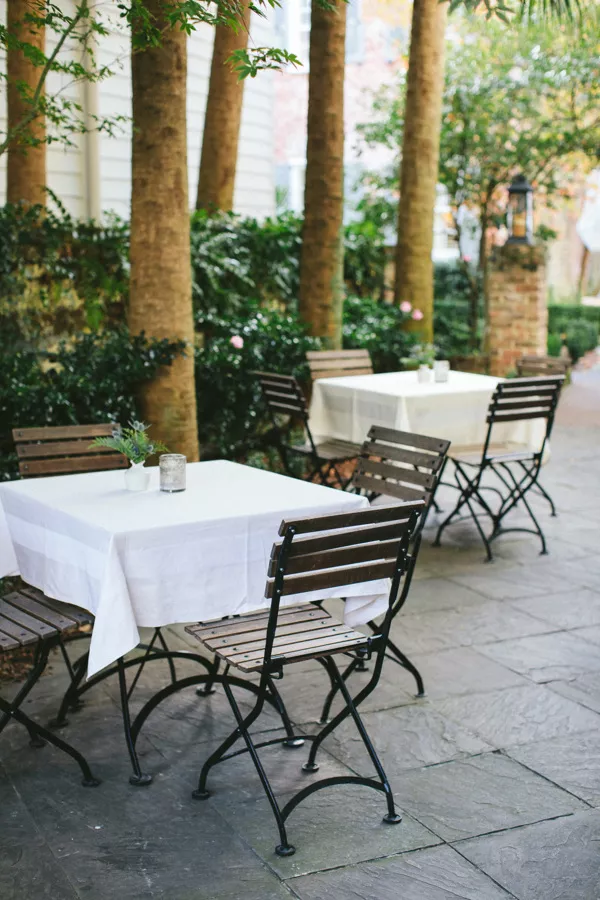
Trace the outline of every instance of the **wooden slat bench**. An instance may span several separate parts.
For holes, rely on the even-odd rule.
[[[373,368],[369,352],[365,349],[352,349],[350,350],[309,351],[306,355],[312,379],[339,377],[343,376],[366,375],[373,374]]]

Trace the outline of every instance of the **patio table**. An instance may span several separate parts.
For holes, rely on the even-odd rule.
[[[269,605],[264,596],[268,559],[282,519],[352,510],[367,506],[366,498],[227,461],[210,461],[187,465],[187,491],[175,494],[160,493],[158,468],[151,468],[151,485],[147,493],[126,492],[122,471],[98,472],[0,483],[0,577],[15,574],[50,597],[85,608],[95,615],[88,662],[88,678],[122,657],[140,643],[139,627],[193,622],[248,612]],[[385,609],[388,586],[384,581],[353,586],[345,608],[346,621],[353,625],[367,623]],[[321,590],[319,598],[336,594]],[[288,596],[286,603],[298,602],[298,598]]]
[[[448,382],[419,383],[415,370],[380,374],[317,379],[314,383],[309,418],[311,431],[317,440],[326,437],[362,443],[372,425],[432,436],[451,441],[452,449],[481,447],[486,433],[486,414],[495,387],[502,378],[450,370]],[[535,419],[531,422],[516,422],[499,426],[494,432],[494,442],[538,449],[543,438],[544,423]]]

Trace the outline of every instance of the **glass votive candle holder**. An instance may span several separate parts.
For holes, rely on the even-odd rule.
[[[450,364],[448,360],[436,360],[434,363],[434,381],[440,383],[447,382],[449,379]]]
[[[187,457],[182,454],[169,453],[160,455],[159,460],[160,482],[160,490],[171,493],[184,491],[186,488],[186,467]]]

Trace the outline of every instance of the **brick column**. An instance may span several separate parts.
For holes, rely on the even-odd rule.
[[[545,252],[543,247],[512,244],[507,244],[495,250],[489,261],[487,290],[489,331],[487,337],[487,346],[490,362],[490,375],[505,376],[515,369],[515,361],[524,354],[547,355],[547,327],[548,321]]]

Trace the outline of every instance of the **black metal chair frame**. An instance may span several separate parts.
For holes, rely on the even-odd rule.
[[[295,477],[289,458],[290,454],[308,459],[312,467],[306,479],[311,480],[318,479],[323,485],[330,486],[329,477],[333,477],[334,481],[342,489],[347,488],[352,476],[344,478],[337,468],[339,464],[356,458],[359,452],[359,447],[348,442],[331,439],[320,444],[316,443],[310,429],[308,411],[305,397],[299,384],[294,376],[263,372],[253,372],[259,381],[263,397],[270,414],[277,448],[286,474]],[[291,444],[289,436],[295,422],[300,422],[308,441],[302,446]],[[339,454],[330,459],[320,455],[319,448],[330,445],[334,452],[339,448]],[[288,420],[283,426],[277,417],[282,415],[287,416]]]
[[[401,593],[393,606],[392,619],[398,614],[406,602],[418,556],[422,534],[429,512],[435,502],[435,495],[450,445],[449,441],[372,425],[362,449],[351,484],[359,494],[365,492],[370,502],[382,495],[394,497],[404,502],[417,499],[423,500],[425,505],[411,541],[407,570]],[[388,635],[386,657],[412,674],[415,680],[419,699],[427,695],[422,675],[416,666]],[[347,680],[355,671],[367,671],[366,663],[360,655],[350,654],[352,660],[342,674],[343,680]],[[332,688],[324,703],[320,721],[324,724],[328,719],[332,703],[338,691]],[[379,627],[373,620],[367,624],[373,633],[377,633]],[[393,465],[401,462],[406,468]]]
[[[18,639],[11,640],[11,635],[3,632],[2,636],[4,653],[20,649],[35,648],[33,662],[25,680],[11,701],[0,698],[0,735],[12,719],[24,726],[29,733],[31,745],[37,748],[50,744],[67,754],[78,764],[82,774],[82,784],[87,787],[95,787],[101,783],[95,778],[85,757],[70,744],[26,715],[22,710],[22,706],[45,670],[51,650],[58,647],[65,655],[63,636],[58,629],[41,620],[28,615],[17,605],[10,604],[10,599],[15,597],[18,602],[22,595],[14,593],[6,596],[2,611],[13,608],[14,620],[7,620],[3,627],[14,629]],[[18,640],[19,631],[27,636],[27,641]],[[32,636],[37,633],[38,638],[33,645]],[[39,629],[36,633],[30,630],[32,626]],[[26,624],[20,628],[20,621]],[[71,620],[70,627],[75,624]]]
[[[284,539],[273,547],[272,566],[275,570],[274,579],[267,582],[267,596],[271,596],[271,602],[255,706],[247,716],[242,715],[231,688],[239,680],[229,677],[229,664],[220,678],[238,726],[204,763],[193,798],[203,800],[210,796],[207,786],[208,775],[214,765],[246,752],[250,754],[276,820],[280,841],[275,852],[282,857],[292,855],[296,849],[289,843],[285,823],[290,814],[300,803],[317,790],[341,784],[359,784],[384,792],[387,804],[386,823],[395,825],[402,820],[396,811],[391,787],[356,707],[376,688],[381,673],[395,603],[400,591],[401,581],[407,570],[409,542],[422,512],[423,502],[418,502],[382,507],[352,513],[283,522],[279,534]],[[286,594],[293,594],[377,579],[383,577],[392,578],[387,611],[375,637],[364,636],[363,651],[365,658],[375,657],[372,676],[367,684],[353,698],[333,658],[335,649],[313,657],[326,669],[331,685],[341,692],[346,706],[315,735],[296,735],[255,743],[249,730],[260,714],[273,688],[273,679],[282,677],[285,666],[298,660],[279,654],[274,646],[281,599]],[[317,772],[316,755],[322,743],[348,716],[352,716],[378,777],[339,776],[314,782],[296,793],[284,806],[280,807],[257,752],[260,748],[275,744],[310,741],[311,745],[307,761],[302,768],[305,773]],[[246,746],[240,750],[228,752],[241,737]],[[378,563],[386,554],[393,543],[393,559]],[[372,560],[360,566],[348,566],[358,560]],[[303,535],[305,540],[293,543],[297,535]]]
[[[433,546],[439,546],[444,529],[453,522],[472,518],[485,547],[487,561],[493,561],[491,543],[501,535],[511,532],[531,533],[538,536],[541,543],[541,554],[547,554],[546,539],[527,498],[529,490],[543,495],[550,504],[553,515],[557,515],[553,502],[538,480],[543,462],[544,452],[551,433],[564,376],[549,376],[506,380],[497,385],[487,413],[487,431],[480,461],[473,462],[451,457],[459,496],[455,507],[439,526]],[[532,420],[546,419],[546,428],[540,448],[536,451],[494,453],[490,451],[494,426],[507,422]],[[504,528],[501,523],[518,504],[522,504],[533,524],[534,528],[516,527]],[[492,532],[486,534],[480,521],[480,514],[476,506],[492,520]],[[491,491],[499,496],[499,505],[494,509],[483,495],[483,491]],[[498,479],[500,487],[484,484],[483,479],[489,472]],[[465,506],[468,514],[458,514]],[[476,469],[472,475],[469,470]]]

